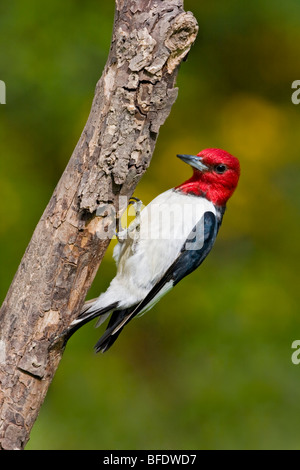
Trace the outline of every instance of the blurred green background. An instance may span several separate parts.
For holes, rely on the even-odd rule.
[[[70,341],[31,436],[27,449],[300,449],[300,367],[291,363],[292,342],[299,338],[299,267],[300,107],[291,103],[292,82],[300,78],[300,0],[206,1],[186,0],[184,9],[193,11],[199,22],[200,30],[197,41],[178,75],[179,96],[166,123],[161,130],[151,166],[134,193],[146,204],[159,193],[189,178],[190,169],[175,158],[176,153],[193,153],[207,147],[221,147],[240,158],[242,173],[239,187],[231,200],[215,247],[201,268],[184,280],[148,314],[130,324],[108,354],[95,356],[92,348],[102,332],[89,325],[80,330]],[[78,140],[89,113],[95,85],[106,61],[111,37],[114,9],[114,1],[74,0],[43,2],[36,0],[11,0],[0,5],[1,56],[0,77],[7,85],[7,105],[0,105],[0,248],[1,252],[0,301],[3,300],[34,229]],[[91,299],[105,289],[115,272],[111,246],[89,294]]]

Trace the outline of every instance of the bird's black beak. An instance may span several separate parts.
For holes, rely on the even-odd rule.
[[[208,169],[208,167],[202,163],[202,158],[198,156],[192,155],[181,154],[177,154],[178,159],[179,158],[186,163],[198,170],[202,172],[207,171]]]

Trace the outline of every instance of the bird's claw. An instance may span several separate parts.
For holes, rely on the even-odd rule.
[[[131,197],[129,200],[128,206],[132,205],[135,211],[134,228],[138,227],[140,223],[140,215],[143,204],[141,200],[135,197]],[[121,223],[119,226],[121,229],[115,231],[116,239],[117,237],[118,242],[122,244],[128,237],[128,235],[129,231],[133,230],[133,227],[129,227],[125,229],[122,228]]]
[[[129,204],[127,205],[133,205],[133,206],[135,210],[136,216],[137,218],[140,214],[143,203],[141,200],[135,197],[131,197],[129,200]]]
[[[119,231],[117,229],[115,232],[116,237],[119,243],[123,243],[126,240],[128,232],[128,229],[123,229]]]

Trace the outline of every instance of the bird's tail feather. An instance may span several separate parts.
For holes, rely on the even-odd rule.
[[[95,298],[90,300],[89,300],[85,302],[81,311],[77,318],[80,318],[84,316],[84,315],[92,306],[98,299],[99,298]]]
[[[167,286],[168,291],[173,286],[171,266],[165,276],[156,284],[142,301],[129,308],[121,310],[115,310],[111,317],[106,330],[102,337],[100,338],[95,347],[96,352],[104,352],[108,350],[116,340],[119,335],[126,324],[139,314],[143,312],[154,304],[154,301],[159,292]]]
[[[96,344],[95,349],[96,352],[104,352],[108,350],[114,343],[120,334],[122,330],[125,325],[124,319],[126,319],[135,309],[138,305],[134,305],[134,306],[126,309],[120,310],[115,310],[111,316],[105,332]],[[123,321],[124,325],[122,326]]]
[[[90,301],[88,306],[88,301],[84,306],[81,312],[77,318],[72,322],[67,332],[66,336],[68,339],[80,328],[87,323],[94,319],[94,318],[101,317],[100,325],[117,306],[119,302],[116,302],[100,309],[93,310],[92,306],[93,306],[94,301]]]

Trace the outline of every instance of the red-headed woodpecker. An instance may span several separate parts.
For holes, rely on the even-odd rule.
[[[142,210],[119,238],[119,242],[114,249],[114,255],[117,265],[117,273],[107,290],[98,297],[92,304],[85,308],[71,325],[68,337],[80,327],[94,318],[99,317],[98,324],[100,324],[111,314],[107,329],[95,346],[96,352],[104,352],[110,348],[129,321],[136,316],[145,313],[164,295],[182,279],[197,268],[207,256],[214,243],[221,224],[227,201],[233,193],[238,183],[240,172],[239,160],[221,149],[206,149],[196,155],[176,155],[193,168],[193,176],[182,184],[161,194]]]

